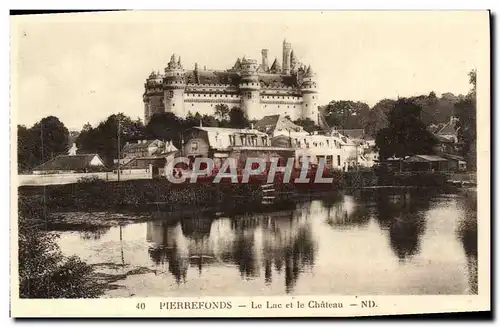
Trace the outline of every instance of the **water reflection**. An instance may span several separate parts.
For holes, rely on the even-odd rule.
[[[459,221],[459,225],[457,233],[457,236],[461,242],[465,253],[467,257],[467,265],[469,284],[469,293],[474,294],[478,294],[478,254],[477,221],[477,192],[466,192],[461,202],[462,214]]]
[[[424,192],[406,190],[398,192],[391,192],[383,191],[377,192],[376,196],[375,215],[382,229],[388,230],[391,248],[400,261],[402,262],[418,254],[420,250],[421,237],[425,230],[426,226],[426,214],[430,207],[431,201],[434,196],[430,191]]]
[[[243,279],[259,278],[263,273],[266,283],[272,283],[273,273],[285,273],[285,288],[287,292],[292,290],[299,275],[305,268],[314,266],[314,243],[307,217],[302,209],[276,213],[248,216],[231,217],[216,219],[208,217],[186,218],[174,225],[158,222],[148,222],[147,227],[147,240],[151,243],[149,253],[153,261],[158,265],[168,264],[168,269],[175,277],[178,282],[185,281],[189,265],[196,266],[201,274],[205,265],[232,265],[236,267]]]
[[[370,220],[370,213],[365,203],[363,202],[359,194],[353,195],[346,195],[342,197],[335,197],[336,202],[331,199],[323,200],[322,205],[326,210],[326,223],[331,226],[338,229],[366,226]]]
[[[298,202],[287,209],[275,212],[239,214],[207,212],[199,213],[184,213],[177,219],[156,219],[149,222],[124,227],[123,238],[118,228],[111,228],[107,233],[81,233],[79,243],[66,239],[67,244],[87,244],[97,251],[87,255],[108,255],[95,261],[111,260],[119,262],[120,253],[126,252],[127,263],[154,266],[155,271],[164,272],[157,277],[173,276],[177,289],[167,289],[191,294],[202,288],[209,294],[215,294],[220,284],[227,291],[235,290],[243,294],[281,294],[285,293],[302,294],[413,294],[450,294],[477,293],[477,200],[475,193],[447,195],[425,190],[378,190],[331,194],[322,198]],[[165,288],[159,279],[152,292]],[[371,277],[363,278],[365,272]]]

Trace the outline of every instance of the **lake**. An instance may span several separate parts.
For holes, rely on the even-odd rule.
[[[101,273],[116,277],[106,297],[253,295],[320,295],[477,294],[477,200],[475,191],[446,194],[430,189],[411,190],[376,190],[334,193],[313,199],[304,199],[283,208],[257,213],[218,212],[214,211],[186,215],[180,219],[161,219],[162,212],[151,212],[152,220],[94,231],[62,231],[58,243],[65,255],[78,255],[82,260],[95,265]]]

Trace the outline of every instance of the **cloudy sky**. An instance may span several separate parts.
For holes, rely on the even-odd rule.
[[[260,59],[261,48],[268,48],[270,60],[281,58],[282,40],[287,37],[300,61],[311,65],[317,74],[320,90],[320,103],[327,103],[332,100],[348,100],[363,101],[373,106],[380,99],[421,94],[450,92],[464,94],[469,90],[467,72],[477,67],[488,51],[488,25],[486,12],[265,12],[150,12],[50,15],[12,19],[12,100],[18,123],[29,126],[47,115],[56,115],[70,129],[80,129],[85,122],[95,124],[113,113],[122,112],[134,118],[143,118],[143,83],[152,70],[163,70],[172,53],[180,55],[185,68],[193,69],[195,62],[210,69],[228,69],[238,57]]]

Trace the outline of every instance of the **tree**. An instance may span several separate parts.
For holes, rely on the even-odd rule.
[[[180,135],[184,128],[183,124],[184,120],[179,118],[174,114],[170,112],[162,112],[164,113],[159,113],[152,116],[151,119],[146,127],[146,134],[148,138],[154,139],[158,139],[166,141],[172,141],[175,146],[179,148],[181,141],[181,137]]]
[[[419,154],[431,154],[436,143],[436,138],[426,128],[421,119],[422,112],[422,108],[416,103],[414,99],[400,98],[395,103],[394,107],[390,112],[388,118],[388,127],[382,129],[377,133],[376,140],[376,145],[379,151],[380,158],[385,159],[392,157],[402,158],[408,156]]]
[[[224,104],[217,104],[215,107],[215,112],[214,116],[215,116],[217,120],[222,121],[227,121],[229,118],[229,114],[230,110],[228,105]]]
[[[106,120],[101,122],[95,129],[86,124],[80,133],[76,141],[79,153],[98,153],[103,159],[108,167],[113,166],[114,162],[118,155],[118,123],[120,123],[120,145],[121,149],[127,142],[134,142],[146,138],[145,129],[140,119],[133,120],[122,113],[110,115]]]
[[[229,126],[232,128],[236,128],[241,129],[250,127],[250,123],[244,112],[241,108],[237,107],[233,107],[230,111],[228,115],[229,115]]]
[[[69,131],[57,117],[49,116],[42,119],[38,122],[28,129],[24,126],[18,126],[18,170],[21,171],[29,170],[42,163],[62,154],[66,154],[68,150]]]
[[[341,100],[339,101],[331,101],[324,110],[325,117],[326,121],[330,127],[337,127],[343,129],[357,129],[364,128],[370,109],[367,103]]]
[[[477,144],[476,117],[477,113],[476,102],[476,71],[474,70],[469,73],[469,81],[471,85],[471,89],[466,97],[457,102],[454,107],[455,113],[458,119],[457,125],[458,131],[458,140],[460,143],[460,149],[461,153],[467,160],[467,165],[469,170],[476,170],[477,154]]]
[[[26,171],[28,171],[40,163],[39,158],[36,158],[35,153],[36,143],[31,130],[27,128],[23,125],[17,125],[17,137],[18,165],[18,172],[20,173]]]
[[[321,130],[321,128],[317,125],[316,125],[314,121],[309,118],[300,118],[294,121],[293,122],[293,123],[304,128],[305,131],[309,133],[313,133],[313,132]]]
[[[368,114],[364,127],[365,133],[369,135],[374,136],[378,133],[378,131],[388,126],[388,121],[387,116],[390,111],[394,108],[395,101],[390,99],[383,99],[376,103],[371,109]]]

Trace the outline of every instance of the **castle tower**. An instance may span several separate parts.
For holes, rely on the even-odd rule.
[[[305,72],[302,78],[301,89],[303,102],[302,107],[301,119],[309,118],[317,124],[318,122],[318,105],[317,86],[316,77],[310,65]]]
[[[297,61],[292,48],[290,55],[290,73],[294,73],[296,71],[297,67]]]
[[[262,62],[261,66],[263,71],[266,72],[269,70],[268,57],[268,49],[263,49],[261,50],[262,58]]]
[[[165,69],[165,74],[163,82],[164,86],[164,104],[165,112],[171,112],[180,117],[185,117],[186,115],[184,108],[184,93],[186,84],[185,79],[185,73],[181,63],[180,56],[176,62],[175,54],[173,54],[170,61]]]
[[[283,72],[283,74],[290,74],[290,58],[291,48],[291,44],[287,42],[286,38],[283,42],[283,58],[282,62],[283,68],[282,66]]]
[[[148,124],[150,120],[153,115],[159,113],[164,112],[164,105],[163,101],[164,97],[163,84],[163,78],[160,74],[153,71],[149,76],[145,84],[145,91],[143,95],[144,111],[144,124]]]
[[[242,73],[240,82],[239,86],[241,97],[241,106],[246,115],[250,119],[260,119],[263,115],[261,110],[260,99],[260,84],[257,73],[257,60],[247,59],[244,58],[241,62],[242,69]]]

